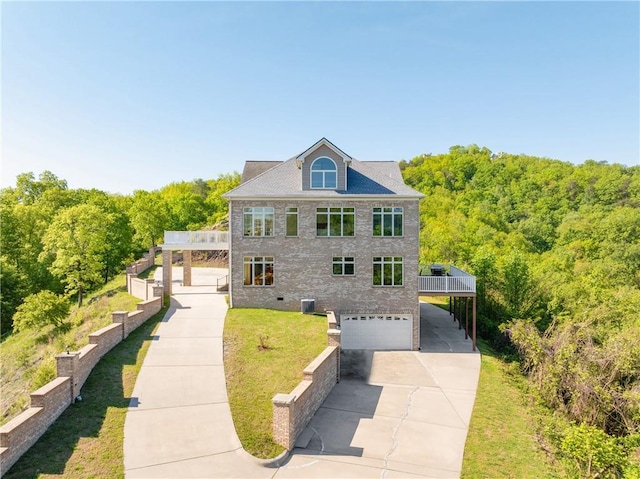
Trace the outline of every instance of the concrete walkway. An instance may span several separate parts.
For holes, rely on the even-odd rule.
[[[260,466],[242,448],[234,427],[229,407],[222,358],[222,335],[227,306],[223,295],[215,292],[215,277],[226,275],[226,270],[194,268],[192,279],[196,286],[181,287],[181,268],[174,268],[174,294],[171,299],[171,305],[153,339],[136,382],[125,421],[124,436],[124,456],[125,478],[173,478],[244,477],[267,478],[273,476],[274,471]]]
[[[459,478],[467,431],[475,396],[480,365],[480,354],[471,352],[471,347],[447,313],[429,305],[422,305],[423,352],[356,352],[345,355],[346,377],[334,389],[299,439],[289,458],[280,468],[268,467],[246,453],[241,447],[230,415],[222,359],[222,335],[226,306],[223,295],[215,293],[214,278],[226,273],[193,268],[193,287],[180,287],[180,269],[175,267],[172,303],[154,338],[137,380],[125,422],[124,461],[126,478],[284,478],[393,477]]]

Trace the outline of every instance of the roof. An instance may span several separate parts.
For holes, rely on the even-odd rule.
[[[244,183],[250,180],[272,168],[282,163],[282,161],[246,161],[244,167],[241,179],[241,183]]]
[[[291,159],[276,165],[243,183],[222,196],[230,199],[239,198],[274,197],[333,197],[379,195],[391,195],[415,198],[420,198],[425,196],[397,179],[400,174],[399,167],[395,164],[398,173],[393,173],[388,162],[361,162],[353,159],[349,169],[347,179],[348,187],[347,191],[329,190],[302,190],[301,171],[297,166],[295,159]],[[255,167],[256,171],[260,167]]]
[[[223,195],[227,199],[255,198],[336,198],[374,196],[391,196],[421,199],[424,195],[405,184],[397,162],[389,161],[378,162],[374,161],[359,161],[345,154],[324,138],[301,154],[282,162],[267,161],[263,162],[249,161],[245,165],[242,177],[242,183],[236,188]],[[322,143],[351,159],[347,171],[347,190],[332,190],[320,189],[302,190],[302,171],[299,167],[299,161],[308,152]]]

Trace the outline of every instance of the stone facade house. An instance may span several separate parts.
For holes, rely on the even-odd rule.
[[[373,349],[419,349],[418,257],[419,247],[419,201],[423,195],[405,184],[397,162],[357,161],[324,137],[299,155],[282,162],[246,162],[240,186],[224,195],[229,201],[230,232],[229,259],[230,276],[229,295],[231,307],[255,307],[288,310],[313,309],[334,311],[341,324],[343,348]]]

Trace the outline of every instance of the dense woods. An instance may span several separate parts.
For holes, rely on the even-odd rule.
[[[31,297],[43,291],[48,291],[60,297],[74,297],[80,306],[85,292],[90,291],[122,271],[125,265],[162,240],[164,230],[190,230],[215,227],[226,217],[226,204],[220,195],[240,183],[238,173],[221,175],[216,179],[174,183],[152,192],[140,190],[131,195],[110,194],[94,189],[69,189],[66,181],[46,170],[36,178],[32,172],[18,175],[15,187],[0,190],[0,215],[2,226],[0,239],[1,295],[1,329],[3,337],[12,330],[14,314],[27,299],[24,309],[28,311],[30,302],[42,304],[43,296]],[[55,296],[47,295],[49,303],[55,303]]]
[[[423,155],[401,164],[406,182],[427,195],[421,206],[421,262],[451,262],[472,272],[478,278],[479,334],[507,355],[514,352],[544,404],[573,426],[547,425],[547,437],[569,460],[569,470],[579,477],[638,477],[640,469],[633,461],[634,450],[640,446],[640,261],[640,168],[588,161],[581,165],[522,155],[494,154],[485,148],[455,146],[445,155]],[[595,450],[605,458],[595,460]]]
[[[549,159],[492,152],[475,146],[451,148],[447,154],[419,156],[400,165],[407,183],[426,195],[421,204],[421,263],[451,262],[477,275],[480,336],[510,358],[515,358],[544,406],[555,413],[556,420],[541,425],[541,434],[575,477],[640,477],[637,450],[640,446],[640,184],[640,168],[588,161],[579,165]],[[1,242],[0,247],[2,336],[14,329],[37,327],[35,310],[67,311],[62,299],[82,302],[83,294],[109,280],[137,255],[162,240],[163,230],[190,230],[215,227],[225,221],[228,207],[220,195],[239,184],[239,174],[222,175],[216,179],[174,183],[156,191],[137,191],[130,195],[115,195],[96,190],[72,190],[51,172],[43,172],[37,179],[31,172],[18,176],[15,187],[0,191]],[[51,314],[51,321],[59,320],[60,314]]]

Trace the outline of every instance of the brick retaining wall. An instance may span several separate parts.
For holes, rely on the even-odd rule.
[[[90,373],[101,357],[118,344],[131,332],[161,309],[163,292],[162,287],[153,287],[154,299],[139,303],[135,312],[113,312],[114,323],[89,335],[89,344],[77,352],[62,353],[56,356],[58,377],[31,394],[31,407],[4,425],[0,429],[0,476],[7,472],[11,467],[42,435],[47,429],[78,396],[83,385]]]
[[[302,380],[290,394],[276,394],[272,400],[273,404],[273,431],[274,441],[288,450],[292,449],[298,436],[305,428],[338,381],[340,372],[340,331],[333,329],[328,329],[328,347],[304,369]],[[335,317],[332,312],[328,312],[328,323],[330,327],[335,325]]]

